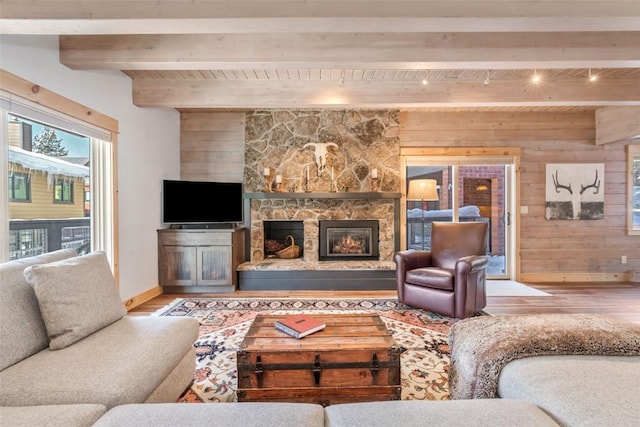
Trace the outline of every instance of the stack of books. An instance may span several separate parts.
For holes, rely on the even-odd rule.
[[[275,322],[275,327],[280,330],[298,339],[323,329],[327,326],[325,323],[313,317],[306,314],[297,314],[282,319]]]

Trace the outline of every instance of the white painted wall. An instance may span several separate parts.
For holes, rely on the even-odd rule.
[[[157,262],[157,229],[161,228],[160,193],[162,178],[178,179],[180,175],[180,126],[179,113],[174,110],[144,109],[134,106],[132,102],[131,80],[119,71],[74,71],[60,64],[58,54],[58,36],[15,36],[3,34],[0,38],[0,67],[5,70],[116,119],[119,123],[118,151],[119,211],[119,235],[120,291],[123,301],[158,285]],[[6,162],[0,172],[6,174]]]

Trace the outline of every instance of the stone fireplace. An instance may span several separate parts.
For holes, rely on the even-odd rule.
[[[338,260],[342,261],[355,260],[379,260],[378,245],[378,233],[379,229],[377,220],[321,220],[319,226],[319,260]]]
[[[388,289],[395,286],[393,256],[399,245],[400,184],[399,127],[397,110],[364,111],[360,110],[259,110],[246,113],[244,186],[245,196],[245,226],[249,231],[245,245],[245,262],[238,267],[240,289]],[[285,229],[295,222],[300,237],[295,240],[302,250],[299,259],[276,259],[267,247],[273,239],[273,226],[275,222]],[[336,230],[330,247],[321,247],[321,225],[327,221],[371,221],[377,225],[377,230],[362,231],[362,227],[355,227],[355,235],[345,235]],[[366,238],[366,243],[347,241]],[[353,249],[360,244],[362,249]]]
[[[372,260],[391,261],[394,253],[399,244],[399,226],[396,220],[399,210],[400,193],[351,193],[345,194],[313,193],[309,194],[299,193],[266,194],[262,193],[246,194],[245,211],[250,211],[250,221],[246,226],[250,229],[246,260],[252,262],[260,262],[270,258],[268,240],[276,240],[282,244],[286,243],[286,235],[294,235],[296,243],[301,247],[301,256],[299,261],[314,262],[329,260],[349,260],[343,257],[320,258],[321,248],[321,224],[333,221],[344,221],[347,225],[356,220],[362,224],[374,223],[378,230],[372,231],[370,245],[367,249],[370,255],[363,254],[359,257],[352,257],[351,260]]]

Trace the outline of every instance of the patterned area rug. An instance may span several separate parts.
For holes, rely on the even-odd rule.
[[[200,321],[200,336],[196,343],[196,372],[194,384],[178,401],[185,402],[227,402],[236,401],[237,382],[236,352],[257,313],[284,314],[301,313],[335,313],[374,312],[379,314],[398,344],[405,349],[401,356],[401,399],[406,400],[450,400],[448,388],[448,373],[450,355],[447,338],[450,326],[457,320],[407,306],[394,299],[245,299],[181,298],[155,313],[161,316],[190,316]]]

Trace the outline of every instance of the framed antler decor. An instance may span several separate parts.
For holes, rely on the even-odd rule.
[[[599,163],[591,164],[546,164],[546,209],[545,218],[549,220],[574,219],[590,220],[595,219],[604,219],[604,164]]]

